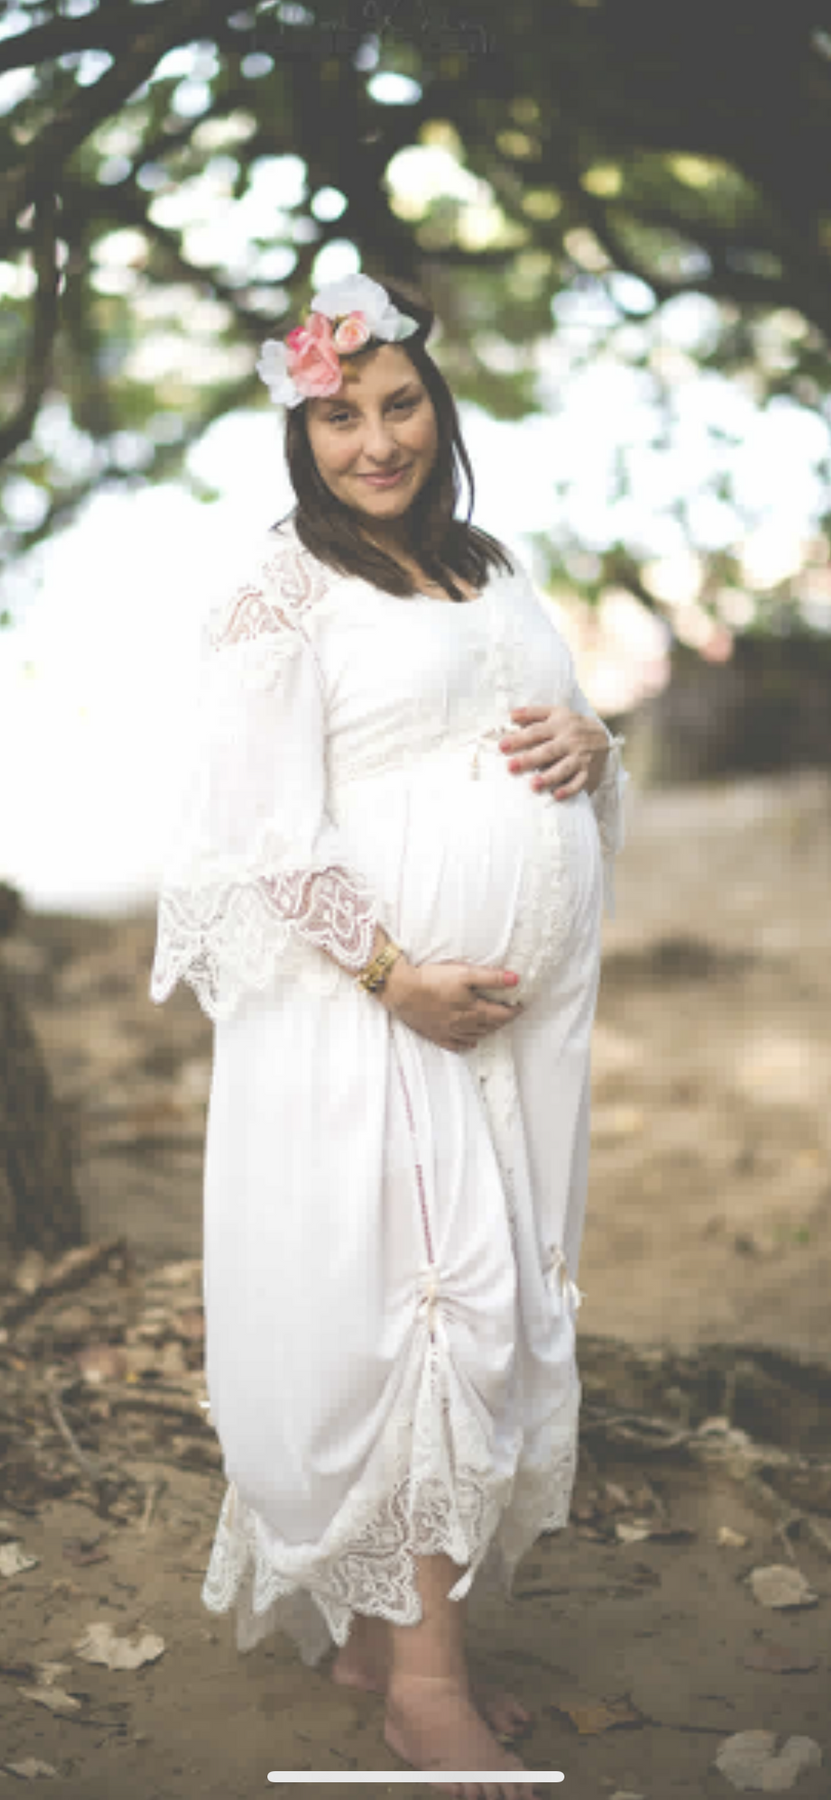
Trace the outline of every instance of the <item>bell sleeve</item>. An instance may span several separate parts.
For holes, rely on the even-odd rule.
[[[630,778],[623,765],[621,753],[626,740],[624,736],[613,734],[591,706],[578,681],[573,658],[569,650],[571,681],[570,693],[566,703],[570,709],[594,721],[605,731],[609,747],[601,780],[590,797],[598,828],[603,864],[604,903],[607,916],[615,919],[615,896],[614,879],[615,859],[624,846],[625,838],[624,793]]]
[[[180,819],[165,862],[158,902],[157,942],[150,984],[150,999],[161,1004],[181,979],[190,984],[206,1014],[216,1021],[231,1016],[245,991],[264,990],[283,972],[307,976],[312,963],[310,986],[328,992],[342,975],[330,959],[354,972],[370,961],[378,918],[375,898],[359,871],[349,866],[336,826],[326,811],[325,707],[322,678],[305,608],[280,593],[279,561],[262,567],[261,578],[238,586],[231,603],[213,609],[202,631],[202,662],[192,756],[186,760]]]

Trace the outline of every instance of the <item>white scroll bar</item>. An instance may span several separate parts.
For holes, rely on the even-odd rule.
[[[344,1783],[370,1782],[381,1783],[407,1783],[411,1785],[422,1783],[456,1782],[505,1783],[507,1774],[504,1770],[493,1773],[479,1771],[471,1772],[444,1771],[432,1773],[336,1771],[317,1772],[311,1771],[269,1771],[267,1777],[268,1782],[286,1785],[317,1782]],[[511,1785],[522,1783],[563,1782],[566,1776],[560,1771],[517,1772],[510,1770]]]

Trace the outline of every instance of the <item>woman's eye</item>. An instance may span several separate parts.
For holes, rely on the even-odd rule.
[[[403,399],[393,403],[393,410],[404,410],[408,411],[414,408],[418,403],[420,397],[411,397],[413,398]],[[351,415],[345,412],[341,412],[337,414],[330,414],[328,417],[328,423],[336,425],[349,421]]]

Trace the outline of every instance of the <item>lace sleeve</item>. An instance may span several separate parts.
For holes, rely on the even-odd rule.
[[[375,898],[360,873],[348,865],[336,827],[326,813],[325,722],[322,686],[308,621],[324,570],[295,549],[282,546],[211,615],[203,634],[203,670],[195,742],[189,759],[175,841],[166,860],[159,897],[156,951],[150,986],[151,1000],[161,1004],[182,978],[192,986],[204,1011],[215,1020],[230,1016],[246,990],[267,988],[282,969],[297,968],[296,945],[331,956],[343,967],[356,971],[370,959],[378,917]]]
[[[611,733],[589,703],[577,679],[572,660],[572,685],[568,704],[570,708],[597,722],[606,733],[609,746],[601,781],[590,797],[597,823],[603,860],[605,910],[610,919],[615,917],[614,867],[615,858],[625,845],[624,793],[630,776],[623,766],[621,754],[626,738]]]

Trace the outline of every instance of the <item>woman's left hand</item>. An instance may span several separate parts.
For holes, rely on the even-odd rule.
[[[514,772],[534,771],[531,785],[536,789],[555,789],[556,799],[567,799],[585,789],[590,794],[595,790],[602,776],[609,744],[605,729],[594,720],[563,706],[548,707],[533,705],[512,710],[514,728],[500,740],[500,749],[510,757],[509,768]]]

